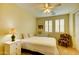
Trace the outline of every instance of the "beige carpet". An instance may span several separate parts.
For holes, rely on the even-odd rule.
[[[67,47],[58,46],[58,50],[60,55],[79,55],[79,51],[78,51],[74,48],[69,48],[71,47],[65,48]]]
[[[59,53],[59,55],[79,55],[79,51],[76,50],[76,49],[68,47],[68,48],[61,46],[57,46]],[[22,52],[22,55],[33,55],[31,53],[27,52]]]

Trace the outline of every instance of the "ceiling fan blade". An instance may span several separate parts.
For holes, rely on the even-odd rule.
[[[49,7],[49,9],[51,9],[55,7],[56,6],[53,6]]]
[[[45,8],[48,8],[49,7],[48,3],[45,3]]]
[[[61,6],[60,2],[59,4],[56,4],[56,8],[58,6]]]
[[[53,9],[59,6],[61,6],[61,4],[55,4],[57,5],[50,6],[49,9]]]

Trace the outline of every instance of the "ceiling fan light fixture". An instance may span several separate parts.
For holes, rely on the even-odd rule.
[[[50,9],[46,9],[45,11],[44,9],[44,13],[50,13],[52,11]]]
[[[55,4],[45,3],[44,6],[44,8],[42,8],[44,13],[48,13],[46,14],[51,13],[52,9],[53,9],[61,5],[62,4]]]

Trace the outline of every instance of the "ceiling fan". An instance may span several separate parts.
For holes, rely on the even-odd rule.
[[[50,4],[52,3],[46,3],[42,6],[45,6],[42,8],[44,13],[50,13],[52,10],[53,9],[61,5],[60,3],[58,4],[54,3]]]

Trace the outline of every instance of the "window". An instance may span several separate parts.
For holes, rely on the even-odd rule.
[[[55,32],[64,32],[64,19],[58,19],[56,20],[55,21]]]
[[[49,21],[49,27],[48,25],[49,29],[49,32],[52,32],[52,20]]]
[[[45,23],[45,32],[52,32],[52,20],[46,20]]]
[[[56,20],[55,23],[55,32],[59,32],[59,20]]]
[[[48,32],[48,21],[46,19],[45,24],[45,32]]]
[[[64,19],[61,19],[60,22],[60,32],[64,32]]]
[[[56,19],[55,21],[55,25],[52,21],[54,20],[45,20],[45,32],[52,32],[53,30],[53,23],[55,26],[55,32],[64,32],[64,19]]]

